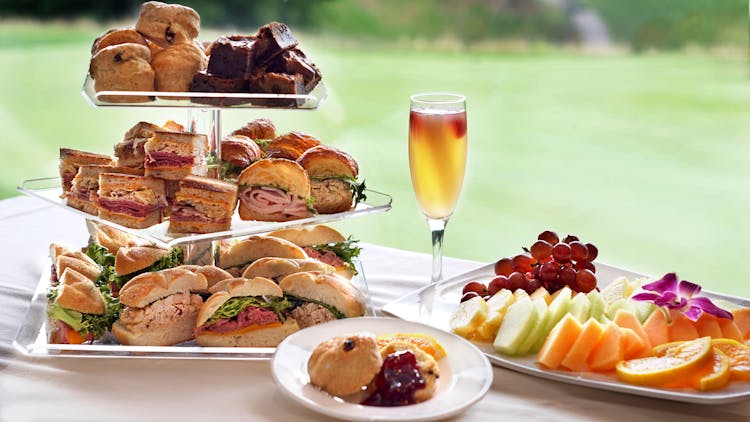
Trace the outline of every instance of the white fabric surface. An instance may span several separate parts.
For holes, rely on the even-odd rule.
[[[0,421],[86,421],[179,420],[183,421],[248,420],[288,421],[326,419],[288,400],[273,383],[268,361],[246,361],[85,358],[28,358],[13,351],[11,344],[44,268],[48,265],[47,246],[54,241],[77,245],[85,243],[87,237],[83,221],[77,216],[30,198],[14,198],[0,202],[0,375]],[[500,368],[493,368],[494,380],[489,395],[456,419],[484,421],[496,420],[633,421],[750,420],[750,401],[718,406],[692,405],[606,392],[539,379]],[[362,258],[375,309],[427,283],[430,268],[430,256],[368,244],[363,244]],[[479,263],[446,258],[445,267],[446,277],[477,267]]]

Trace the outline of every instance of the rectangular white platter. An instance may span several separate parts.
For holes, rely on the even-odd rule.
[[[18,190],[27,195],[61,207],[70,212],[78,214],[98,223],[105,224],[138,237],[165,248],[205,241],[235,238],[242,236],[265,233],[276,230],[315,224],[323,224],[350,218],[389,211],[391,207],[392,199],[389,195],[368,189],[364,191],[368,199],[359,203],[350,211],[332,214],[321,214],[308,218],[283,222],[242,221],[236,212],[233,217],[230,230],[215,233],[182,235],[169,233],[168,229],[169,223],[165,221],[145,229],[131,229],[68,206],[65,200],[60,197],[62,193],[60,177],[49,178],[35,179],[24,181]]]
[[[490,343],[474,342],[494,365],[542,378],[588,387],[654,398],[701,404],[720,404],[744,400],[750,398],[750,382],[733,382],[725,388],[717,391],[701,392],[689,389],[668,389],[647,387],[621,382],[613,375],[589,372],[577,373],[545,369],[536,364],[536,355],[524,357],[510,357],[497,353]],[[449,318],[460,302],[462,288],[468,281],[479,281],[487,284],[494,276],[494,264],[490,264],[418,290],[385,305],[382,310],[386,313],[406,320],[426,322],[420,315],[429,315],[429,325],[449,332]],[[642,277],[653,278],[642,274],[596,262],[598,286],[602,288],[620,276],[624,276],[633,279]],[[701,293],[711,298],[724,299],[742,306],[750,307],[750,300],[733,296],[709,292],[705,290]],[[432,311],[427,311],[430,301],[432,301]]]
[[[48,267],[43,273],[26,314],[13,342],[13,347],[22,354],[35,357],[117,358],[188,359],[254,360],[266,360],[272,358],[276,347],[202,347],[191,341],[172,346],[129,346],[118,344],[111,334],[107,334],[103,339],[90,344],[48,344],[47,339],[46,320],[47,290],[50,278],[50,270]],[[375,316],[361,260],[354,260],[358,273],[351,281],[366,297],[366,307],[365,316]]]

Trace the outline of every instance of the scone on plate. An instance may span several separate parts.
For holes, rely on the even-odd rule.
[[[319,344],[313,351],[308,361],[307,367],[311,383],[332,395],[342,397],[354,395],[363,391],[372,381],[380,371],[383,361],[377,343],[375,335],[368,333],[358,333],[350,335],[333,337]]]
[[[176,44],[191,43],[198,37],[200,28],[200,17],[194,9],[177,4],[168,4],[156,1],[150,1],[142,4],[135,29],[142,34],[150,41],[163,48],[167,48]]]
[[[91,49],[91,54],[94,55],[104,48],[115,45],[130,43],[139,44],[144,46],[148,46],[146,39],[139,33],[133,29],[129,28],[121,28],[119,29],[111,29],[106,32],[95,40]]]
[[[176,44],[162,50],[153,57],[151,64],[155,72],[155,87],[157,91],[184,92],[189,91],[191,83],[195,74],[205,69],[207,65],[208,60],[202,48],[196,43],[191,42],[189,43]]]
[[[154,70],[151,66],[151,52],[145,45],[132,43],[114,45],[100,49],[91,59],[89,73],[94,80],[94,87],[97,92],[102,91],[154,91]],[[100,100],[110,102],[145,102],[150,101],[150,96],[123,96],[111,95],[98,97]]]

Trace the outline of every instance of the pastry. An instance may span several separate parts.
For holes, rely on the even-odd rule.
[[[232,132],[232,135],[242,135],[254,140],[270,140],[276,138],[276,130],[275,126],[271,120],[264,118],[260,118],[249,122],[239,129]]]
[[[264,154],[256,143],[246,136],[240,135],[230,135],[221,140],[222,161],[221,166],[221,177],[227,179],[237,179],[239,175],[242,171],[253,163],[263,158]]]
[[[178,44],[192,43],[198,37],[200,28],[200,18],[197,12],[192,8],[176,4],[167,4],[155,1],[150,1],[142,4],[139,16],[135,29],[152,42],[163,48]]]
[[[94,81],[94,87],[97,92],[102,91],[153,91],[155,75],[150,63],[151,55],[149,48],[141,44],[125,43],[103,48],[92,57],[90,64],[89,72]],[[144,102],[152,100],[149,96],[120,96],[112,95],[98,97],[101,101],[114,102]]]
[[[146,39],[139,33],[133,29],[127,28],[121,29],[111,29],[106,32],[95,40],[91,49],[91,54],[94,55],[102,49],[109,46],[130,43],[138,44],[148,46]]]
[[[320,145],[320,141],[312,135],[304,134],[300,132],[293,131],[283,135],[279,136],[269,143],[266,151],[267,157],[278,158],[284,158],[296,161],[299,157],[309,149],[314,147]]]
[[[350,396],[362,392],[371,382],[380,371],[383,361],[375,336],[369,333],[361,333],[345,336],[337,336],[324,341],[315,347],[307,363],[307,368],[311,383],[332,395],[341,397]]]
[[[167,48],[157,54],[152,60],[151,64],[155,72],[155,86],[157,91],[188,92],[194,75],[198,72],[205,69],[208,61],[206,56],[202,48],[191,42],[189,43],[177,44]]]

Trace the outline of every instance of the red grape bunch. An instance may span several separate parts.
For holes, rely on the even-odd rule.
[[[538,235],[538,240],[528,248],[523,248],[526,253],[517,255],[511,258],[503,258],[497,261],[494,268],[496,276],[487,286],[477,281],[467,283],[464,287],[461,302],[476,296],[488,298],[502,289],[514,290],[523,289],[530,294],[542,286],[551,293],[567,286],[575,292],[588,292],[596,288],[597,281],[593,262],[598,255],[598,249],[593,244],[581,242],[577,236],[568,235],[561,241],[555,232],[547,230]]]

